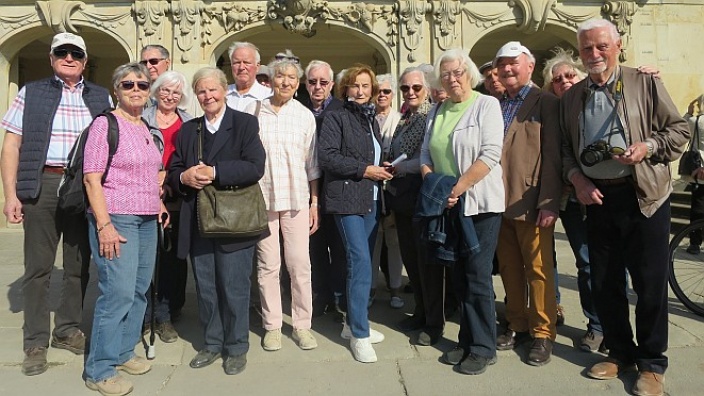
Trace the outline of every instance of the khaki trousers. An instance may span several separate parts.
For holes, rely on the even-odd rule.
[[[528,222],[503,218],[498,240],[497,253],[499,264],[499,271],[505,288],[507,300],[506,307],[506,318],[509,329],[518,332],[529,332],[533,338],[547,338],[554,340],[556,336],[556,315],[557,307],[554,283],[553,237],[554,227],[542,228]]]
[[[311,266],[309,252],[309,211],[307,208],[299,211],[283,211],[279,212],[267,211],[268,217],[268,223],[271,235],[257,243],[257,270],[260,295],[262,307],[263,327],[267,330],[281,329],[283,319],[280,280],[281,254],[279,232],[283,235],[283,252],[291,283],[292,302],[291,307],[293,328],[298,329],[310,329],[312,314],[312,297]]]

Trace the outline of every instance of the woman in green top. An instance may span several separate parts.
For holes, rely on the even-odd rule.
[[[448,94],[448,99],[433,108],[429,114],[425,137],[421,151],[421,174],[425,178],[431,171],[458,178],[447,200],[447,207],[461,224],[473,226],[479,241],[480,251],[461,256],[450,270],[461,311],[460,330],[458,344],[454,349],[443,354],[443,362],[456,365],[455,370],[465,374],[479,374],[496,361],[496,337],[494,295],[491,276],[493,255],[496,247],[502,213],[505,209],[505,196],[500,161],[503,141],[503,119],[498,99],[471,90],[480,80],[481,76],[476,66],[463,50],[453,49],[443,53],[435,63],[436,76]],[[426,328],[431,320],[428,314],[428,306],[437,306],[442,314],[442,303],[431,303],[433,298],[442,300],[442,287],[437,291],[423,289],[426,305]],[[442,267],[438,268],[434,264],[422,263],[420,267],[425,287],[428,283],[424,271],[433,279],[440,277],[440,281],[431,284],[442,285]],[[459,227],[459,233],[468,227]],[[467,240],[466,236],[462,235],[461,241]]]

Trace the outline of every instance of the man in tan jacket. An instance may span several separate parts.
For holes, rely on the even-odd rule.
[[[518,42],[509,42],[498,51],[494,63],[498,70],[499,80],[507,90],[500,100],[505,126],[505,135],[501,163],[504,170],[504,181],[506,193],[506,210],[503,217],[497,248],[499,267],[507,298],[506,311],[507,328],[505,333],[497,337],[497,349],[502,350],[512,349],[529,335],[533,338],[526,363],[540,367],[550,361],[553,342],[556,336],[556,299],[554,283],[553,236],[555,222],[558,216],[562,185],[560,155],[560,135],[558,117],[558,99],[552,94],[542,91],[532,83],[531,77],[535,64],[535,59],[528,49]]]
[[[662,395],[664,391],[664,375],[668,362],[665,352],[668,340],[667,282],[668,278],[671,176],[669,162],[679,158],[690,134],[686,123],[678,113],[661,80],[617,64],[621,48],[620,35],[613,24],[603,19],[592,19],[578,28],[578,46],[581,59],[589,73],[588,77],[568,90],[562,98],[560,116],[563,135],[562,153],[565,178],[574,186],[578,200],[587,207],[587,219],[592,289],[597,314],[601,320],[609,356],[589,369],[588,376],[603,380],[616,378],[621,371],[637,363],[639,374],[632,392],[636,395]],[[637,295],[636,312],[636,344],[629,318],[629,304],[626,293],[626,269],[630,275],[633,288]]]

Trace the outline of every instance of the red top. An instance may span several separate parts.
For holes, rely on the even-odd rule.
[[[175,150],[175,145],[178,131],[179,131],[183,123],[179,116],[176,121],[171,125],[165,129],[160,129],[163,135],[164,141],[164,149],[162,161],[164,165],[165,169],[169,170],[170,166],[171,157]]]

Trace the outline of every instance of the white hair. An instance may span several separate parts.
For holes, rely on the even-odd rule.
[[[476,65],[465,51],[459,48],[445,50],[437,59],[434,64],[434,76],[439,85],[440,79],[441,81],[440,68],[441,64],[454,61],[459,61],[462,68],[468,73],[470,86],[475,87],[481,80],[482,76]],[[535,62],[534,57],[532,62]]]
[[[229,60],[232,61],[232,57],[235,51],[242,48],[247,48],[252,50],[255,54],[255,60],[258,65],[261,60],[260,54],[258,48],[253,44],[249,42],[233,42],[228,49]]]
[[[422,83],[426,90],[430,90],[431,86],[428,78],[432,76],[433,69],[432,65],[426,64],[422,64],[418,66],[413,66],[409,67],[404,70],[399,78],[399,84],[406,75],[416,72],[421,74],[422,79]]]
[[[387,73],[385,74],[377,75],[376,77],[378,83],[380,87],[383,82],[388,82],[393,93],[396,93],[397,89],[397,86],[396,81],[391,74]]]
[[[163,73],[152,83],[152,87],[149,93],[152,98],[155,99],[159,96],[159,90],[163,86],[175,85],[181,89],[181,99],[178,103],[179,107],[191,102],[191,87],[188,86],[188,81],[186,81],[186,76],[174,70],[170,70]]]
[[[594,18],[586,21],[579,25],[577,32],[577,38],[579,43],[580,37],[582,33],[590,30],[597,29],[606,28],[614,41],[617,42],[621,40],[620,35],[615,25],[611,22],[605,19],[599,18]]]
[[[312,70],[320,68],[325,67],[328,69],[329,73],[329,81],[333,81],[334,77],[334,73],[332,68],[329,63],[326,62],[321,60],[313,60],[306,66],[305,71],[306,79]]]

